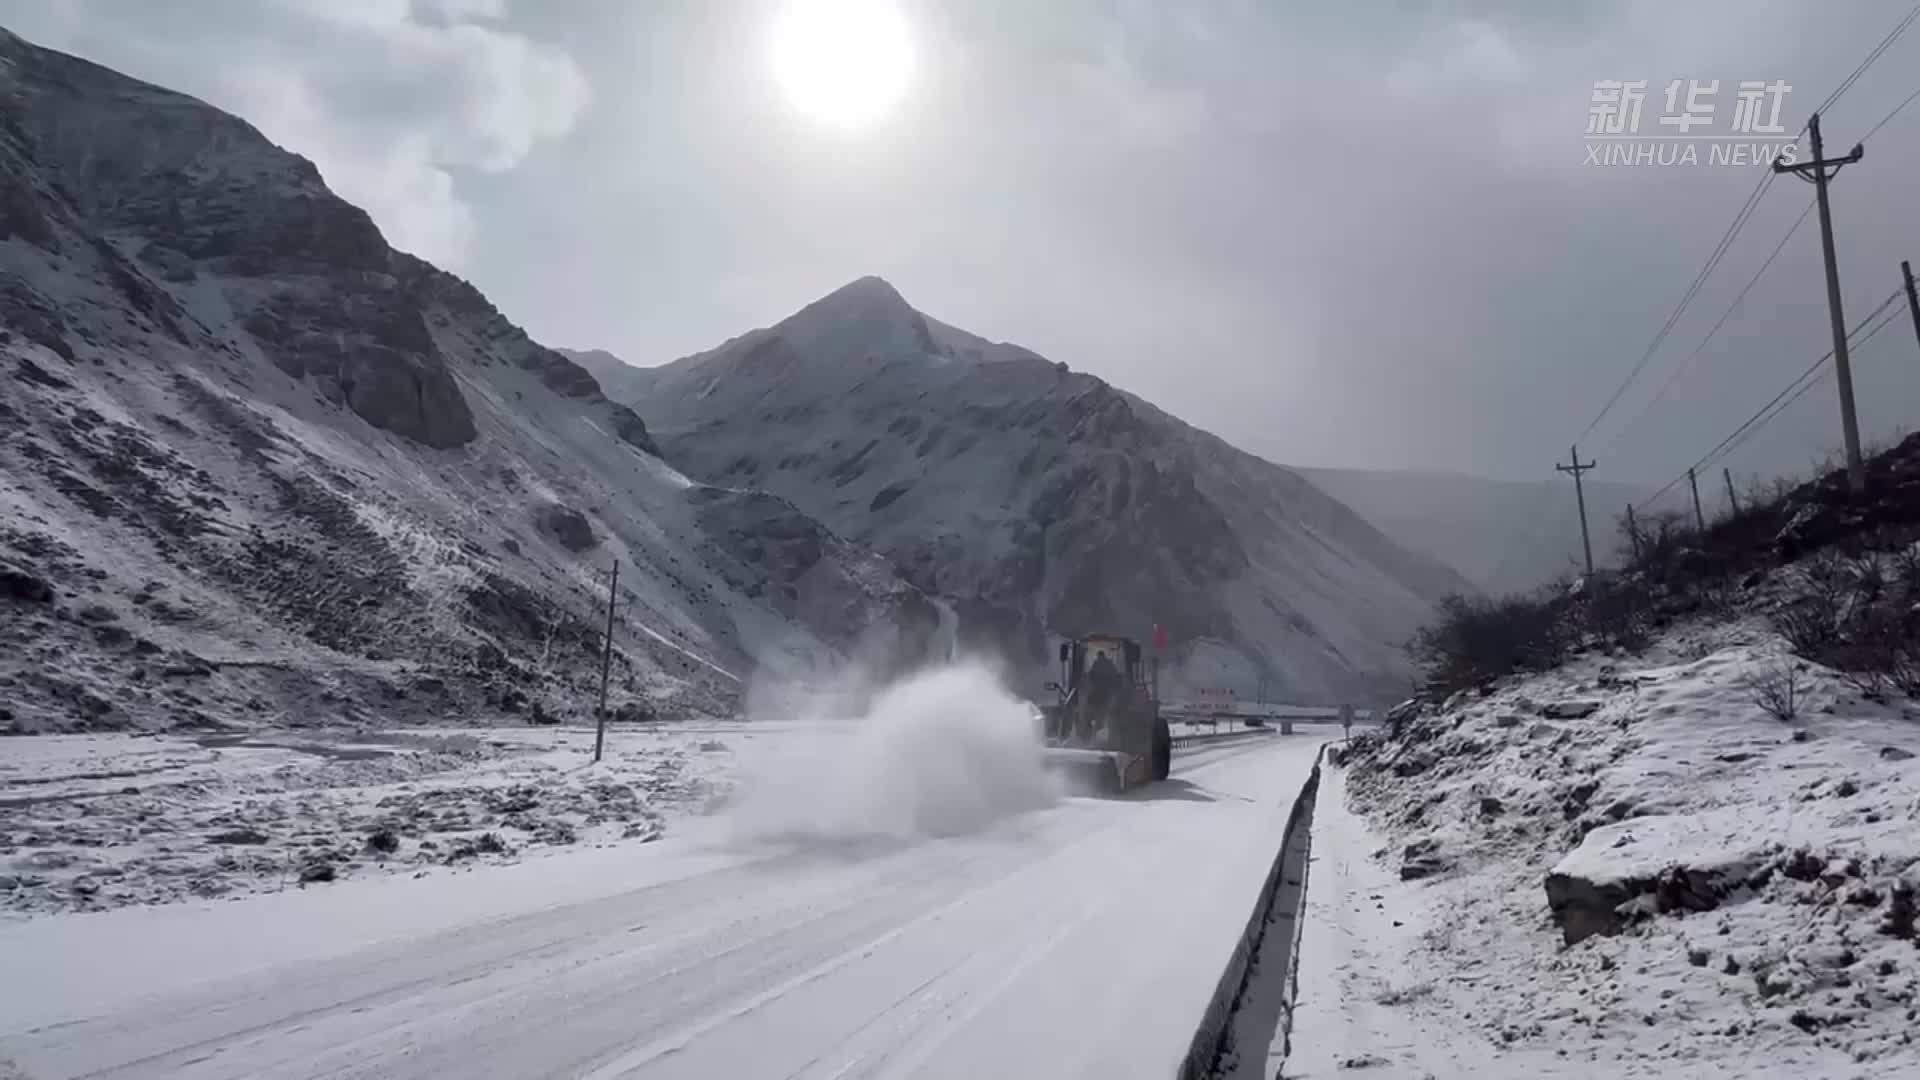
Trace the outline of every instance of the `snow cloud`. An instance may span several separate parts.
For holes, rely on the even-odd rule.
[[[204,99],[246,118],[277,143],[311,158],[337,193],[368,210],[394,245],[450,267],[466,264],[476,233],[476,214],[461,192],[461,173],[499,174],[520,165],[540,143],[560,139],[572,130],[591,101],[587,77],[568,52],[498,23],[508,13],[504,0],[193,0],[164,4],[128,4],[105,0],[67,0],[4,11],[7,24],[32,39]]]

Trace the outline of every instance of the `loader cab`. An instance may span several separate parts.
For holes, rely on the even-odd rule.
[[[1064,702],[1088,691],[1094,670],[1103,658],[1117,670],[1122,690],[1138,692],[1147,688],[1150,680],[1139,643],[1124,637],[1108,635],[1091,635],[1081,639],[1063,642],[1059,647],[1059,658],[1063,675],[1057,686]]]

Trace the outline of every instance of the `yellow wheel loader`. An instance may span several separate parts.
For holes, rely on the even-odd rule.
[[[1048,686],[1059,694],[1058,703],[1041,708],[1047,764],[1082,777],[1095,789],[1116,792],[1169,777],[1172,745],[1168,723],[1159,714],[1154,676],[1138,642],[1119,635],[1093,634],[1060,645],[1061,680]]]

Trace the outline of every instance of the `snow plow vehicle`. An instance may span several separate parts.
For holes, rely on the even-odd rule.
[[[1049,766],[1079,777],[1096,790],[1117,792],[1169,777],[1173,741],[1167,722],[1159,713],[1155,680],[1138,642],[1119,635],[1095,634],[1062,643],[1059,650],[1062,679],[1049,685],[1059,696],[1058,703],[1041,708],[1045,760]]]

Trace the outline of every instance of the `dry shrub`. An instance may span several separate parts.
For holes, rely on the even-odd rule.
[[[1798,665],[1790,659],[1779,658],[1743,677],[1740,683],[1750,701],[1769,715],[1782,722],[1792,722],[1797,718],[1804,701],[1807,688]]]
[[[1443,692],[1479,685],[1518,670],[1543,670],[1559,663],[1567,653],[1568,635],[1548,590],[1536,593],[1491,599],[1450,595],[1441,602],[1436,620],[1418,632],[1409,648],[1416,662],[1423,668],[1430,689]]]

